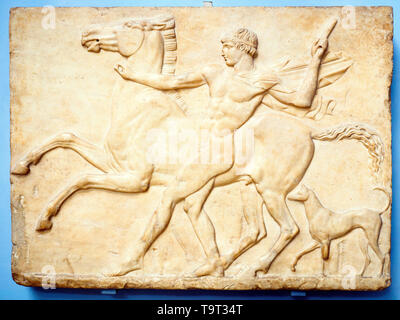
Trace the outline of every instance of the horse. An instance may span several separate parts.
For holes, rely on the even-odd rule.
[[[185,200],[184,206],[209,261],[196,275],[223,275],[226,268],[241,254],[259,241],[266,234],[259,209],[248,226],[251,231],[248,236],[243,237],[235,250],[221,261],[214,258],[220,254],[215,251],[215,244],[208,248],[200,220],[206,218],[212,238],[214,231],[206,215],[201,214],[203,206],[213,188],[237,182],[253,183],[269,213],[280,227],[280,234],[267,255],[260,258],[259,263],[254,269],[255,274],[259,271],[267,272],[270,265],[279,254],[294,238],[299,230],[285,202],[287,194],[297,186],[308,169],[314,154],[314,140],[335,141],[345,139],[354,139],[366,146],[373,160],[373,170],[378,171],[383,159],[383,143],[377,134],[368,126],[361,124],[347,124],[319,131],[307,126],[297,119],[272,110],[256,114],[236,132],[235,136],[246,130],[253,130],[255,139],[254,154],[244,166],[235,160],[233,167],[180,200]],[[60,133],[29,152],[16,163],[11,172],[18,175],[29,174],[29,165],[38,163],[44,154],[56,148],[67,148],[76,152],[92,165],[100,170],[103,174],[85,174],[61,190],[48,204],[39,217],[36,227],[37,231],[49,230],[52,226],[52,217],[56,215],[65,201],[78,190],[91,189],[102,189],[119,192],[132,193],[146,192],[150,186],[157,185],[167,186],[175,178],[180,168],[175,166],[145,162],[146,135],[151,128],[164,125],[171,118],[177,119],[179,123],[190,125],[193,121],[185,113],[187,106],[177,91],[160,91],[118,78],[112,99],[112,112],[111,123],[103,145],[95,145],[69,132]],[[89,52],[97,53],[103,50],[115,52],[126,58],[130,69],[149,73],[174,74],[177,50],[174,19],[171,15],[152,18],[131,18],[118,23],[92,25],[82,33],[81,45]],[[141,267],[128,251],[119,269],[108,274],[115,276],[124,275]],[[173,210],[175,204],[167,201],[164,205]]]

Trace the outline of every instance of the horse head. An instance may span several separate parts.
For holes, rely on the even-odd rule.
[[[81,44],[90,52],[98,53],[102,50],[106,51],[117,52],[122,56],[128,59],[129,63],[134,67],[143,71],[162,72],[164,63],[169,63],[175,65],[176,59],[176,52],[172,57],[165,58],[166,52],[176,51],[175,25],[173,16],[162,16],[151,18],[132,18],[126,19],[117,23],[107,24],[97,24],[91,25],[82,33]]]

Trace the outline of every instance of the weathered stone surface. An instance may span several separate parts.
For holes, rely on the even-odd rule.
[[[44,11],[40,8],[15,8],[10,13],[11,154],[12,276],[18,284],[30,286],[109,288],[299,289],[379,290],[390,285],[391,124],[389,91],[392,72],[392,11],[391,7],[315,8],[57,8]]]

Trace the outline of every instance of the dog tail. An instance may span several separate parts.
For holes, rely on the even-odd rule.
[[[379,213],[380,215],[384,213],[388,210],[391,205],[392,201],[392,198],[390,193],[384,189],[380,187],[376,187],[372,189],[375,190],[379,190],[386,194],[387,200],[387,204],[385,208],[386,209],[384,209]]]
[[[322,131],[316,133],[312,133],[311,137],[316,140],[327,141],[338,141],[346,139],[352,139],[357,140],[363,144],[367,149],[372,159],[372,170],[376,173],[378,173],[382,164],[384,157],[384,145],[381,139],[377,133],[372,129],[368,127],[364,124],[358,123],[350,123],[348,124],[344,124],[333,128],[325,129]]]

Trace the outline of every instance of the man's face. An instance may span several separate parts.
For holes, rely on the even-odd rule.
[[[239,62],[241,57],[243,56],[244,52],[237,48],[236,47],[232,42],[228,41],[227,41],[223,43],[222,52],[222,56],[224,59],[227,66],[231,67],[235,65]]]

